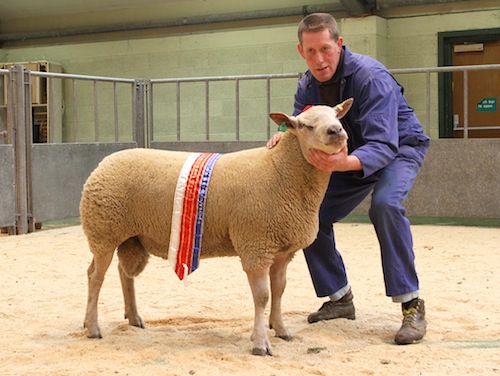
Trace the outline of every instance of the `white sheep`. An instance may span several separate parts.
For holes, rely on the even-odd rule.
[[[295,252],[313,243],[318,231],[318,212],[331,175],[314,167],[308,162],[308,149],[318,149],[330,154],[336,153],[346,145],[347,135],[339,121],[353,104],[350,99],[335,107],[315,106],[295,117],[280,113],[269,114],[273,121],[280,125],[284,120],[288,127],[277,146],[271,149],[258,148],[223,154],[216,162],[208,189],[201,252],[201,258],[238,255],[248,278],[254,300],[255,314],[252,336],[253,346],[252,353],[256,355],[273,355],[267,334],[264,313],[269,297],[269,279],[271,292],[270,328],[274,329],[276,337],[291,341],[291,335],[281,319],[281,299],[286,283],[286,269]],[[119,271],[125,303],[125,316],[131,325],[143,328],[144,324],[137,310],[134,287],[134,277],[140,274],[146,266],[150,253],[166,259],[170,238],[174,194],[179,174],[185,161],[193,153],[144,149],[130,149],[115,153],[103,159],[85,183],[80,204],[81,223],[94,257],[88,269],[88,300],[84,324],[90,338],[101,338],[97,309],[99,293],[107,270],[118,247]]]

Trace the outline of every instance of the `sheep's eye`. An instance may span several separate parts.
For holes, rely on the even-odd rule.
[[[298,129],[301,129],[305,127],[306,129],[311,130],[313,129],[313,127],[303,123],[299,121],[298,124]]]

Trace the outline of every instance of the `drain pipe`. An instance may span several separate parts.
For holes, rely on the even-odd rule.
[[[180,18],[158,22],[149,22],[131,23],[91,28],[85,28],[22,33],[0,34],[0,42],[12,42],[38,39],[68,37],[116,32],[122,32],[173,27],[222,23],[226,22],[245,21],[288,16],[303,16],[317,12],[345,12],[345,8],[340,4],[326,4],[324,5],[308,5],[301,7],[291,7],[272,10],[255,11],[247,12]]]

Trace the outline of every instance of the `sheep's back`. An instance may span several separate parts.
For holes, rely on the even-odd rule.
[[[139,235],[148,237],[158,244],[168,244],[173,203],[173,196],[178,176],[185,160],[190,153],[157,150],[151,149],[127,149],[113,154],[103,159],[90,176],[84,186],[80,208],[82,226],[90,242],[105,243],[102,247],[116,247],[128,238]]]

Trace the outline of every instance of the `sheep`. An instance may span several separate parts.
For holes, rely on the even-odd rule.
[[[347,135],[339,121],[350,108],[353,100],[349,99],[334,107],[316,105],[296,116],[289,116],[283,113],[273,113],[268,116],[277,124],[285,122],[288,128],[277,145],[270,149],[263,147],[222,154],[215,164],[207,192],[201,258],[238,255],[249,282],[253,298],[255,311],[252,336],[254,355],[272,355],[272,349],[267,334],[264,315],[269,296],[269,281],[271,293],[269,327],[275,331],[275,336],[290,341],[292,336],[283,322],[281,312],[281,300],[286,282],[286,269],[295,252],[311,244],[317,236],[319,210],[331,174],[320,170],[309,163],[308,150],[314,148],[330,154],[336,153],[346,146]],[[89,338],[102,338],[99,326],[97,309],[99,293],[107,270],[117,248],[119,273],[123,292],[126,318],[130,325],[145,328],[137,309],[133,279],[144,270],[150,254],[167,259],[175,187],[183,164],[192,153],[137,148],[116,152],[103,159],[84,184],[80,206],[81,224],[93,256],[88,272],[88,298],[84,324]]]

